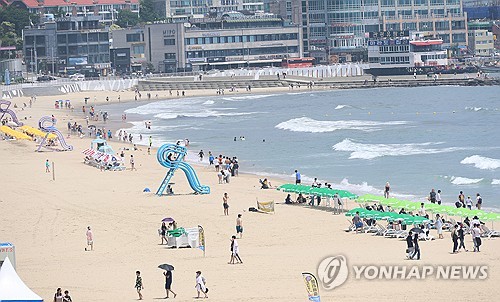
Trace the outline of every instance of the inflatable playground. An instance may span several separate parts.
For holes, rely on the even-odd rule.
[[[0,136],[7,140],[26,140],[38,142],[38,147],[36,151],[40,152],[42,148],[48,149],[52,151],[69,151],[73,150],[73,146],[67,144],[62,133],[55,127],[57,120],[53,117],[45,116],[40,119],[38,124],[39,129],[26,125],[19,121],[14,111],[10,109],[11,102],[6,100],[0,100],[0,120],[2,124],[0,127]]]
[[[164,144],[157,150],[157,160],[162,166],[168,169],[167,173],[156,193],[156,195],[161,196],[166,192],[171,192],[170,183],[171,179],[174,175],[175,171],[179,169],[184,172],[190,186],[194,191],[195,194],[210,194],[210,187],[200,184],[199,180],[195,171],[192,166],[185,162],[183,162],[187,152],[187,148],[183,146],[172,144]]]
[[[111,146],[108,145],[106,140],[98,138],[93,140],[90,147],[82,152],[84,155],[84,163],[91,166],[102,169],[106,170],[115,171],[121,171],[126,170],[122,160],[116,155]]]

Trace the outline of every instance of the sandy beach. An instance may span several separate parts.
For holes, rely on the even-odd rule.
[[[164,278],[158,264],[167,263],[175,266],[172,289],[176,292],[178,301],[192,301],[195,296],[195,272],[200,269],[207,280],[210,301],[307,301],[307,294],[301,272],[317,273],[317,265],[327,256],[344,255],[350,265],[432,265],[487,265],[489,277],[485,280],[437,280],[433,278],[422,280],[355,280],[353,271],[344,285],[331,291],[320,288],[322,301],[386,301],[391,298],[406,301],[444,300],[452,298],[464,300],[495,300],[494,287],[500,280],[500,239],[484,239],[481,253],[463,252],[451,255],[452,243],[449,232],[444,233],[445,239],[421,242],[422,257],[420,261],[405,260],[406,241],[345,232],[350,218],[320,210],[282,204],[286,194],[275,190],[260,190],[258,175],[243,174],[232,178],[230,184],[219,184],[213,168],[205,166],[194,167],[201,183],[211,186],[211,195],[193,195],[183,173],[178,171],[173,179],[176,196],[157,197],[152,193],[142,193],[146,187],[155,192],[167,170],[158,164],[154,153],[147,155],[147,148],[142,146],[136,151],[125,151],[125,159],[134,154],[137,171],[104,172],[84,164],[82,151],[90,146],[90,139],[71,136],[67,141],[75,147],[71,152],[34,152],[36,145],[31,141],[0,141],[1,174],[2,192],[0,196],[0,241],[13,243],[16,247],[17,272],[26,284],[47,301],[52,301],[56,288],[68,289],[74,301],[137,301],[137,294],[134,288],[136,270],[140,270],[144,284],[144,301],[154,301],[165,298]],[[68,121],[85,124],[81,109],[86,96],[90,98],[87,106],[111,103],[134,102],[134,91],[117,92],[84,92],[52,97],[38,97],[32,108],[21,109],[23,102],[29,103],[29,97],[12,99],[18,105],[17,114],[25,123],[36,127],[40,116],[54,114],[62,133],[67,134],[66,125]],[[163,217],[174,217],[180,227],[204,226],[207,245],[205,258],[199,249],[169,249],[162,245],[157,231]],[[243,265],[229,265],[231,235],[235,235],[235,223],[238,212],[243,215],[244,235],[239,244]],[[276,201],[276,211],[273,215],[248,212],[248,207],[255,207],[257,201]],[[94,252],[85,252],[87,226],[91,226],[94,233]],[[53,109],[55,99],[70,99],[75,109]],[[229,196],[229,216],[223,216],[222,197],[226,191]],[[55,182],[51,173],[45,173],[44,163],[47,159],[55,164]],[[216,94],[212,91],[187,91],[187,96]],[[111,140],[110,144],[115,150],[132,145]],[[284,89],[257,90],[253,93],[289,91]],[[158,92],[158,99],[168,98],[168,92]],[[466,235],[466,247],[472,249],[471,237]],[[284,180],[270,179],[274,187]],[[121,123],[119,116],[112,118],[111,123]],[[144,102],[147,91],[143,93],[140,102]],[[350,202],[347,207],[355,208],[354,202]],[[213,153],[225,153],[221,148]],[[289,167],[291,173],[299,167]],[[152,92],[154,101],[157,92]],[[430,234],[437,236],[433,229]]]

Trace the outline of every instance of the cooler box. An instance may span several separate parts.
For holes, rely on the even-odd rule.
[[[14,269],[16,268],[15,253],[15,246],[11,243],[0,243],[0,267],[1,267],[6,257],[9,257],[10,262],[11,262]]]

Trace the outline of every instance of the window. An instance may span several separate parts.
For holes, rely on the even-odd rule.
[[[140,33],[135,33],[131,34],[126,34],[126,41],[129,42],[140,42]]]
[[[175,39],[169,38],[168,39],[164,39],[164,45],[175,45],[176,43],[175,44]]]
[[[66,44],[67,42],[67,36],[64,34],[61,34],[57,35],[57,43],[60,44]],[[27,36],[26,39],[26,44],[29,45],[33,43],[31,42],[32,43],[27,43],[30,41],[27,39],[31,37],[29,36]]]
[[[164,59],[167,60],[176,60],[176,53],[164,53]]]
[[[142,45],[132,45],[132,50],[131,48],[132,54],[136,55],[140,54],[144,54],[145,49],[144,46],[145,45],[140,44]]]

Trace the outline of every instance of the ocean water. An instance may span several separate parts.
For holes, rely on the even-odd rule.
[[[315,177],[333,184],[334,187],[350,190],[359,194],[370,193],[381,194],[385,183],[389,181],[395,196],[416,200],[426,198],[432,188],[441,189],[444,203],[454,203],[461,189],[467,195],[482,194],[485,207],[500,209],[500,87],[445,87],[441,86],[416,88],[383,88],[356,90],[312,91],[302,89],[280,94],[214,96],[157,101],[138,106],[133,104],[107,106],[105,110],[118,118],[124,110],[134,127],[126,129],[138,138],[139,133],[144,136],[143,143],[147,143],[147,137],[151,134],[155,145],[187,138],[191,141],[190,149],[193,157],[202,149],[207,153],[210,149],[215,155],[220,154],[239,157],[242,170],[262,175],[279,176],[293,182],[293,171],[298,168],[306,182]],[[145,120],[152,121],[152,130],[144,129]],[[244,135],[245,141],[238,140]]]

